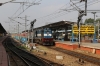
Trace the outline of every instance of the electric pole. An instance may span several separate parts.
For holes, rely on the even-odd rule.
[[[92,12],[90,13],[94,14],[94,25],[95,23],[95,14],[98,12]]]
[[[92,12],[90,13],[94,14],[94,23],[93,21],[94,27],[96,27],[95,20],[95,16],[96,12]],[[95,41],[96,37],[96,29],[95,31],[93,41],[93,43],[96,43],[96,39]]]
[[[27,26],[27,21],[30,21],[28,20],[27,19],[28,16],[26,14],[25,17],[17,17],[22,19],[26,21],[25,22],[24,25],[25,23],[25,29],[24,32],[25,30],[25,34],[26,36],[24,37],[28,38]],[[23,18],[24,18],[25,19],[23,19]],[[27,41],[28,41],[28,40],[27,39]]]
[[[36,21],[36,19],[34,19],[31,23],[30,30],[32,30],[32,41],[31,41],[33,44],[33,32],[34,24]],[[34,46],[35,46],[35,45],[34,44]]]
[[[82,17],[85,15],[86,17],[87,13],[87,0],[80,0],[80,2],[85,2],[85,10],[80,10],[79,13],[77,25],[78,27],[78,32],[79,30],[78,35],[78,40],[79,48],[80,48],[81,36],[80,29],[80,25],[81,27],[80,22],[82,21]]]
[[[98,20],[98,43],[99,41],[99,24],[100,24]]]
[[[25,35],[27,31],[27,15],[24,16],[26,17],[19,17],[17,18],[22,18],[20,19],[24,18],[25,22],[24,25],[25,23]]]
[[[80,45],[78,45],[80,49],[81,36],[80,29],[81,26],[80,23],[82,21],[82,17],[85,15],[84,12],[85,11],[80,11],[79,13],[77,25],[78,27],[78,43]]]
[[[25,14],[25,35],[27,31],[27,16]]]
[[[19,21],[18,24],[18,40],[20,40],[19,31]]]

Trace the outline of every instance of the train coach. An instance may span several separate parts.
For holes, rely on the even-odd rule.
[[[19,35],[12,37],[24,44],[27,43],[27,37],[21,35],[17,36]]]

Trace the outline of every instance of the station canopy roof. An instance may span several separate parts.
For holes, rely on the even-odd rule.
[[[50,28],[54,30],[56,29],[63,28],[68,27],[66,26],[71,26],[72,24],[76,24],[76,22],[64,21],[60,21],[58,22],[57,22],[49,24],[46,25],[41,27],[35,28],[34,29],[46,28]]]
[[[0,22],[0,33],[8,33],[6,31],[1,24]]]
[[[58,22],[57,22],[49,24],[39,27],[32,29],[34,30],[47,28],[51,28],[53,30],[60,29],[73,25],[71,24],[76,24],[76,22],[66,21],[60,21]],[[28,31],[29,30],[26,31],[27,33]],[[25,32],[25,31],[21,31],[24,32]],[[30,31],[32,31],[31,29]]]

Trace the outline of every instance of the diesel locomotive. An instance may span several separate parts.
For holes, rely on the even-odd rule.
[[[41,28],[39,29],[35,29],[33,35],[34,35],[33,38],[33,42],[34,42],[44,45],[55,45],[52,35],[52,30],[49,28],[42,28],[44,29]]]

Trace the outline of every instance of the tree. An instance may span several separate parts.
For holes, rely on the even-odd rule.
[[[94,23],[94,19],[90,18],[85,20],[85,24],[93,24]]]
[[[97,20],[96,18],[96,22],[97,24],[99,20],[100,23],[100,18],[98,18]]]
[[[94,19],[90,18],[85,20],[85,24],[93,24],[94,23]]]
[[[86,19],[84,24],[94,24],[94,19],[90,18],[88,19]],[[97,24],[99,20],[100,23],[100,18],[99,18],[95,20],[95,24]]]
[[[98,33],[98,24],[99,26],[100,24],[100,18],[97,18],[96,21],[96,27],[95,31],[96,29],[96,33]],[[99,24],[98,23],[99,20]],[[100,27],[99,28],[100,30]]]
[[[94,25],[95,26],[95,30],[97,33],[97,28],[99,28],[95,25],[94,24],[94,19],[90,18],[88,19],[86,19],[84,23],[85,24]],[[93,37],[93,34],[88,34],[89,37]],[[95,22],[96,24],[97,19]]]

